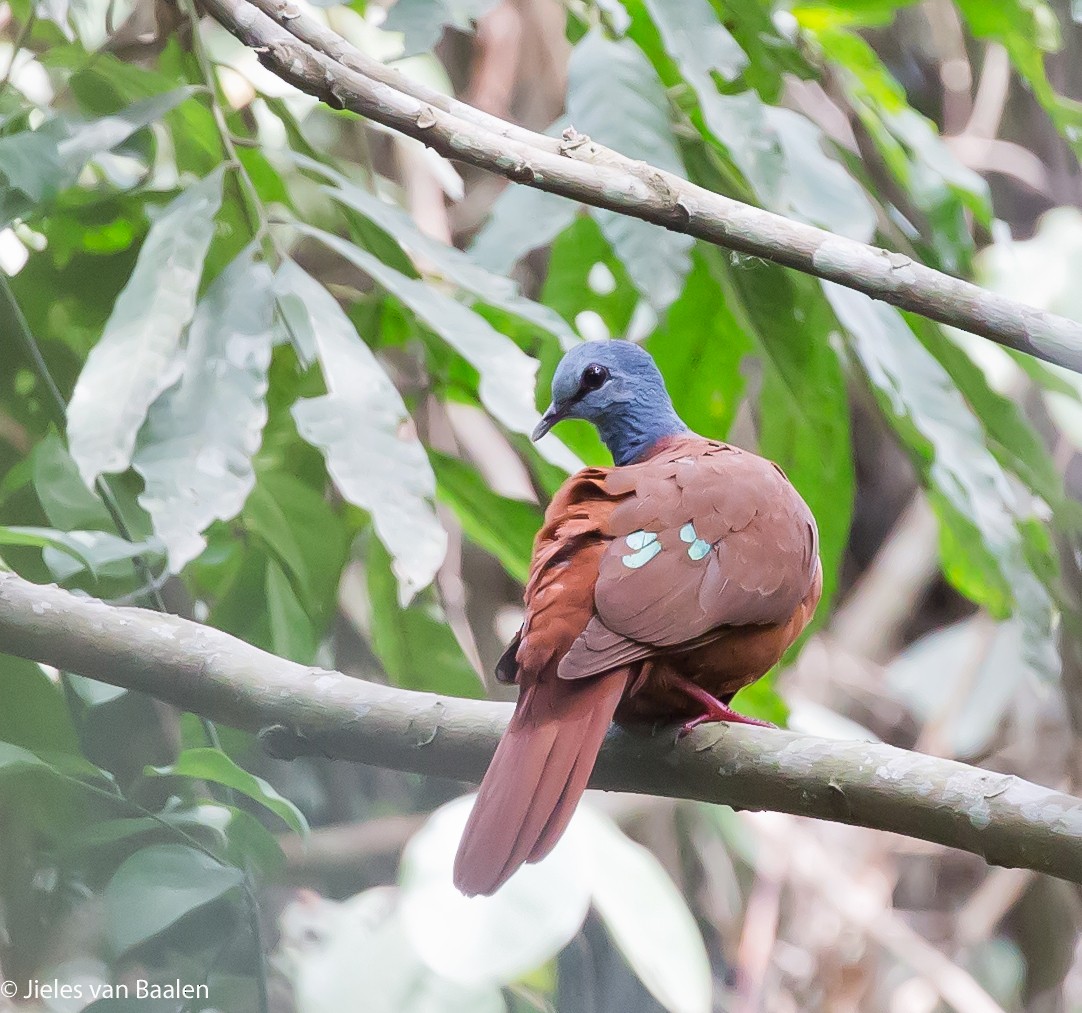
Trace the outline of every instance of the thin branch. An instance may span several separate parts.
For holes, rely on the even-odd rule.
[[[563,140],[544,138],[459,102],[438,98],[384,67],[379,70],[331,32],[302,17],[287,4],[271,6],[280,23],[246,0],[205,0],[206,11],[259,55],[261,62],[279,77],[337,109],[348,109],[421,141],[447,157],[479,167],[523,184],[684,232],[731,250],[762,257],[857,290],[900,307],[986,337],[1001,344],[1082,372],[1082,324],[1036,309],[923,266],[904,255],[869,246],[716,194],[657,168],[614,152],[571,130]],[[264,8],[274,0],[259,0]]]
[[[192,712],[250,730],[262,730],[262,740],[279,755],[315,754],[475,783],[483,773],[511,713],[510,705],[457,699],[391,688],[279,659],[221,632],[175,616],[109,606],[50,586],[36,586],[11,573],[0,573],[0,646],[5,652],[153,695]],[[670,731],[652,735],[612,729],[591,781],[592,787],[714,802],[752,810],[767,809],[885,830],[975,853],[996,865],[1029,868],[1082,884],[1082,800],[1014,777],[881,744],[835,741],[752,726],[704,727],[677,743]]]

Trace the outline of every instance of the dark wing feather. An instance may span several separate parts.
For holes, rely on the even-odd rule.
[[[608,521],[612,539],[601,557],[594,604],[597,613],[560,663],[559,676],[568,679],[583,678],[678,647],[701,644],[736,626],[786,623],[810,589],[816,574],[818,551],[815,519],[779,467],[757,455],[692,436],[644,463],[611,471],[605,489],[619,499]],[[636,567],[636,547],[645,535],[654,537],[660,549]],[[689,523],[700,541],[698,559],[689,550]]]

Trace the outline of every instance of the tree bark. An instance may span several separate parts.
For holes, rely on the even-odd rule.
[[[0,649],[11,654],[152,695],[202,716],[260,733],[265,745],[277,755],[315,754],[474,783],[480,779],[512,711],[509,704],[472,701],[386,687],[282,660],[217,630],[177,617],[138,609],[118,608],[0,572]],[[592,787],[706,801],[755,810],[767,809],[890,831],[976,853],[995,865],[1030,868],[1082,884],[1082,800],[1017,778],[877,743],[837,741],[748,726],[704,726],[678,742],[673,728],[652,734],[612,728],[591,780]]]

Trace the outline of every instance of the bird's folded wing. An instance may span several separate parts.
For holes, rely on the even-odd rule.
[[[601,558],[594,598],[596,614],[559,664],[558,676],[570,679],[586,677],[663,652],[708,642],[733,626],[786,623],[810,588],[816,572],[818,549],[815,519],[779,468],[761,457],[721,444],[696,439],[641,464],[612,470],[606,481],[607,492],[619,500],[609,519],[612,539]]]

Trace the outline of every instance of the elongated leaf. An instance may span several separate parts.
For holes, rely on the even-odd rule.
[[[1052,602],[1027,561],[1036,550],[1024,527],[1033,519],[1032,506],[1021,500],[985,444],[981,426],[940,363],[929,354],[894,308],[832,283],[823,283],[827,297],[850,337],[852,348],[887,414],[928,483],[931,501],[941,524],[941,553],[946,576],[963,592],[1001,618],[1014,609],[1024,627],[1024,659],[1031,670],[1046,678],[1059,669],[1052,633]]]
[[[824,578],[823,598],[818,615],[825,618],[837,581],[838,572],[848,538],[855,485],[849,427],[849,409],[841,363],[829,339],[831,317],[813,282],[786,273],[774,265],[750,264],[721,273],[733,309],[745,312],[764,359],[760,420],[760,451],[780,464],[810,506],[817,521]]]
[[[76,465],[60,437],[51,432],[33,450],[33,481],[35,492],[50,523],[54,528],[66,531],[82,528],[93,529],[112,529],[112,521],[104,504],[95,492],[89,489],[80,477]]]
[[[984,429],[989,448],[1003,467],[1017,476],[1036,494],[1054,509],[1061,509],[1066,501],[1063,481],[1044,442],[1015,401],[994,389],[984,371],[949,334],[922,318],[909,318],[910,323],[921,342],[946,370]]]
[[[180,367],[176,354],[183,330],[193,314],[202,265],[214,233],[214,216],[220,207],[224,169],[218,169],[174,200],[151,227],[130,280],[118,298],[100,341],[91,351],[77,383],[68,412],[68,443],[83,479],[89,486],[101,473],[124,470],[130,463],[137,435],[152,401],[176,379]]]
[[[661,169],[682,175],[685,171],[672,134],[667,98],[655,70],[631,41],[610,42],[596,29],[583,38],[575,47],[570,60],[567,104],[569,119],[576,129],[632,158],[639,158]],[[678,296],[690,266],[689,255],[693,239],[614,212],[595,209],[592,213],[640,292],[656,310],[663,310]]]
[[[504,190],[493,204],[487,221],[470,246],[470,256],[481,266],[500,273],[508,273],[520,259],[533,250],[546,246],[574,220],[580,209],[573,201],[530,187],[513,185]],[[523,221],[532,223],[531,228],[522,228]]]
[[[533,504],[507,498],[492,491],[477,472],[464,462],[442,454],[432,453],[437,480],[437,493],[440,499],[451,507],[468,537],[494,555],[512,577],[525,584],[528,574],[534,537],[541,526],[542,512]]]
[[[592,873],[592,902],[630,966],[654,996],[670,1013],[708,1013],[712,1008],[713,981],[708,955],[695,919],[683,897],[655,856],[642,846],[628,839],[609,818],[584,805],[576,815],[576,834],[588,843],[589,853],[596,857]]]
[[[248,532],[264,541],[289,574],[289,583],[295,588],[301,604],[311,619],[318,634],[334,614],[339,576],[347,554],[349,536],[344,522],[327,501],[321,484],[315,488],[288,472],[267,469],[263,472],[243,511],[243,521]]]
[[[998,42],[1007,49],[1015,70],[1025,81],[1059,130],[1078,155],[1082,150],[1082,103],[1056,93],[1044,68],[1046,55],[1060,51],[1064,45],[1056,13],[1046,0],[1005,0],[992,4],[983,3],[979,0],[959,0],[958,7],[969,29],[976,38]]]
[[[147,774],[153,776],[177,776],[206,780],[229,787],[247,796],[277,815],[294,831],[302,834],[308,831],[307,821],[296,805],[277,792],[271,785],[240,767],[227,755],[219,749],[205,748],[185,749],[173,764],[168,766],[147,768]]]
[[[123,143],[137,131],[156,121],[191,95],[196,89],[180,88],[135,104],[119,113],[87,121],[55,117],[33,131],[25,130],[0,138],[0,176],[6,179],[8,185],[0,188],[0,228],[17,218],[32,219],[46,212],[58,194],[74,185],[81,170],[90,159]]]
[[[0,684],[3,688],[4,705],[0,710],[0,740],[26,749],[48,753],[57,752],[79,754],[79,742],[61,688],[51,681],[38,664],[0,654]]]
[[[399,583],[399,600],[403,605],[432,580],[446,552],[446,536],[430,504],[435,492],[435,480],[423,447],[412,433],[412,423],[399,394],[332,295],[289,261],[279,271],[292,273],[291,288],[302,293],[316,338],[320,363],[329,393],[323,397],[300,400],[291,409],[302,437],[325,452],[329,472],[345,498],[370,512],[376,532],[394,559],[393,568]]]
[[[530,434],[540,417],[534,405],[534,379],[538,364],[480,316],[434,287],[393,270],[365,251],[338,237],[320,230],[304,227],[303,231],[313,236],[356,265],[402,302],[429,328],[459,353],[480,374],[479,395],[486,409],[500,422],[515,433]],[[546,459],[568,471],[577,470],[581,463],[551,433],[536,445]]]
[[[911,223],[918,248],[951,274],[967,271],[973,245],[969,219],[971,215],[988,228],[991,224],[991,202],[988,186],[978,173],[961,164],[944,142],[933,123],[909,106],[904,90],[887,69],[873,48],[857,33],[826,24],[812,12],[807,16],[823,51],[838,68],[838,80],[888,170],[904,190],[908,200],[926,220]]]
[[[445,26],[450,25],[462,30],[470,30],[472,22],[484,15],[498,0],[397,0],[381,27],[387,31],[404,33],[404,50],[402,55],[408,57],[431,50],[439,40]]]
[[[119,867],[104,890],[105,926],[108,941],[114,953],[121,954],[152,939],[187,915],[224,897],[242,884],[243,876],[240,870],[221,864],[202,852],[180,844],[161,844],[148,847],[136,852]]]
[[[264,400],[272,347],[273,279],[270,269],[255,259],[254,250],[246,250],[218,277],[197,308],[191,324],[181,379],[152,405],[132,462],[146,483],[139,501],[151,516],[156,533],[166,546],[170,571],[177,573],[206,546],[202,533],[214,519],[228,520],[239,512],[255,481],[251,458],[259,448],[267,411]]]
[[[764,103],[753,88],[734,94],[721,94],[715,82],[714,73],[731,82],[748,63],[746,54],[724,26],[708,0],[682,0],[678,6],[661,0],[645,0],[645,5],[671,59],[697,96],[708,138],[725,151],[749,183],[760,201],[772,210],[816,224],[849,237],[869,241],[876,226],[875,212],[859,185],[838,161],[826,154],[822,132],[808,119],[797,112]]]
[[[740,367],[745,355],[752,350],[752,343],[725,302],[724,294],[711,272],[707,257],[697,250],[693,254],[693,267],[680,298],[670,307],[663,324],[646,344],[662,372],[677,412],[693,431],[712,439],[724,439],[739,406],[745,383]]]
[[[312,664],[318,645],[316,632],[285,572],[275,559],[268,559],[266,568],[265,593],[271,637],[271,647],[275,654],[303,664]]]
[[[136,131],[154,123],[200,90],[194,86],[178,88],[137,102],[120,112],[86,121],[78,121],[67,123],[67,136],[60,140],[58,149],[61,160],[73,179],[88,160],[98,154],[115,148],[132,136]]]
[[[74,559],[71,554],[54,547],[47,547],[43,553],[43,559],[56,580],[65,581],[85,568],[95,577],[109,579],[122,579],[132,576],[134,571],[132,561],[137,557],[156,563],[164,555],[164,548],[161,542],[156,538],[133,542],[104,531],[74,531],[65,533],[65,541],[68,547],[78,547],[88,566]]]
[[[589,907],[589,855],[575,833],[577,813],[569,832],[540,864],[527,864],[491,897],[464,898],[452,885],[453,857],[475,797],[463,795],[436,810],[406,846],[400,867],[403,925],[418,954],[434,970],[460,983],[472,985],[511,983],[550,960],[578,933]]]
[[[503,309],[551,333],[565,348],[578,341],[578,337],[562,318],[546,306],[525,298],[519,293],[517,284],[502,274],[495,273],[481,266],[470,256],[421,232],[407,213],[356,186],[340,174],[308,159],[303,161],[309,169],[322,173],[335,184],[327,190],[331,196],[355,210],[394,238],[414,259],[417,267],[424,273],[437,272],[449,281],[485,302]],[[571,209],[574,214],[574,203],[565,202]]]
[[[93,572],[93,565],[75,541],[70,536],[70,532],[61,532],[46,528],[28,527],[0,527],[0,545],[34,547],[43,549],[51,547],[73,559],[81,566]]]
[[[432,591],[427,590],[407,606],[401,606],[396,598],[390,558],[378,543],[372,542],[366,554],[367,585],[371,612],[370,625],[371,646],[392,683],[400,687],[474,698],[483,695],[481,682],[457,641]]]

